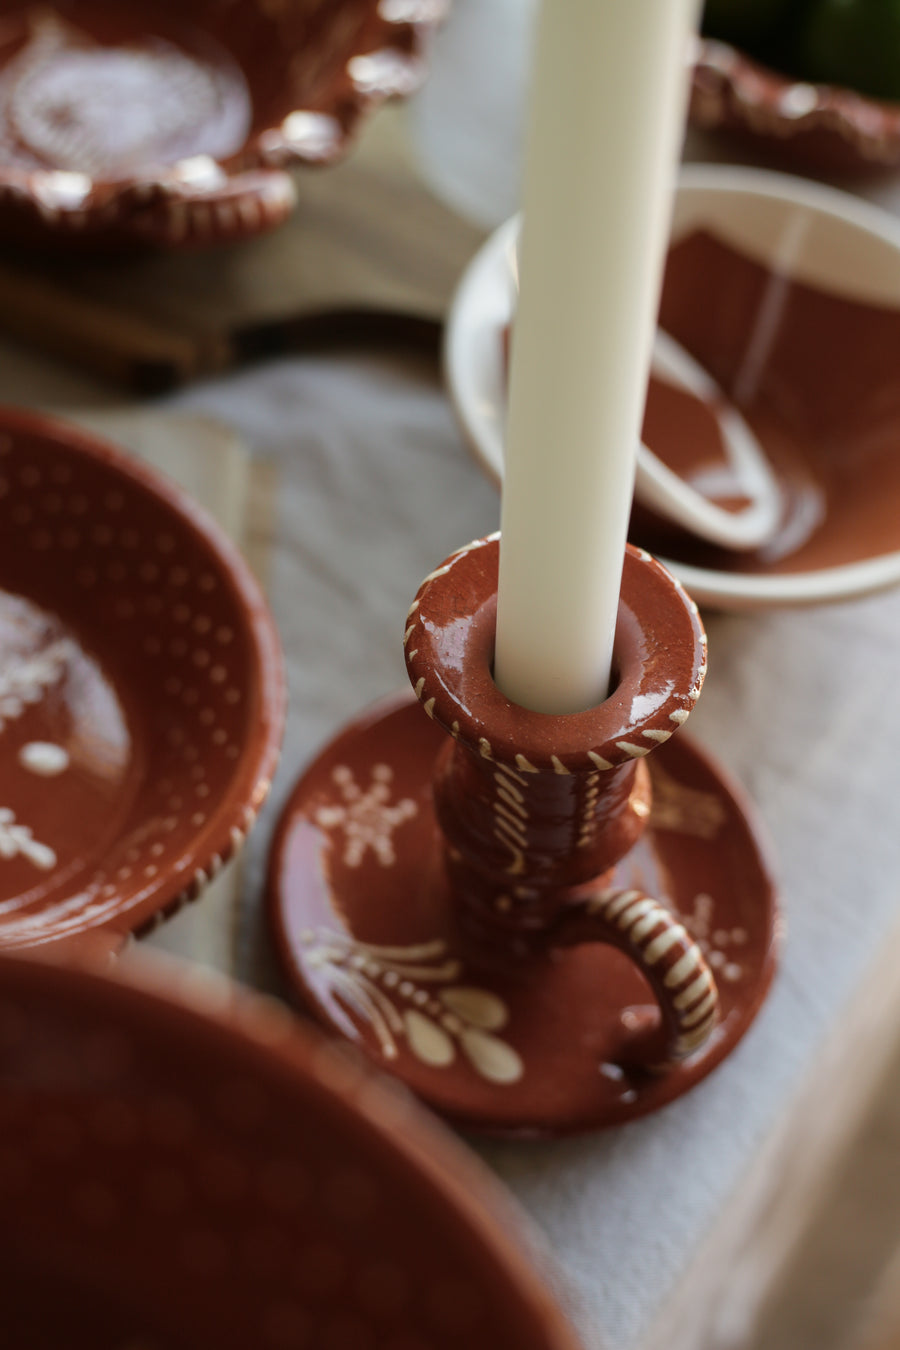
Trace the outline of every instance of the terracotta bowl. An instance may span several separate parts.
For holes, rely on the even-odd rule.
[[[216,986],[187,986],[177,967],[127,985],[97,974],[8,957],[0,959],[0,1281],[5,1343],[20,1350],[371,1350],[454,1350],[463,1345],[501,1350],[576,1350],[574,1339],[513,1234],[524,1224],[487,1173],[404,1094],[283,1011]]]
[[[792,161],[795,165],[825,172],[857,172],[894,168],[900,164],[900,104],[876,100],[846,88],[802,81],[763,65],[728,43],[706,38],[699,41],[691,91],[690,116],[693,124],[703,129],[724,129]]]
[[[331,163],[345,153],[363,116],[388,97],[410,93],[423,77],[423,37],[445,8],[445,0],[216,0],[64,0],[41,6],[19,0],[0,0],[0,231],[31,242],[47,237],[72,244],[140,241],[170,246],[243,237],[281,222],[295,205],[294,185],[285,170],[293,166]]]
[[[113,947],[197,894],[242,841],[269,789],[283,726],[284,688],[277,632],[259,588],[239,554],[216,527],[182,492],[124,454],[89,435],[34,415],[0,410],[0,949],[82,940],[94,933]]]
[[[735,503],[735,482],[725,452],[725,420],[737,411],[769,461],[781,491],[782,508],[776,529],[764,547],[735,552],[704,542],[640,506],[633,514],[629,539],[663,558],[697,601],[733,609],[847,599],[900,583],[900,385],[900,226],[894,218],[852,196],[797,178],[758,170],[694,165],[681,170],[660,312],[660,326],[710,378],[712,394],[652,379],[642,438],[659,460],[698,492],[707,492],[725,507]],[[501,478],[506,393],[504,332],[513,314],[515,295],[509,272],[509,224],[492,235],[459,288],[448,325],[447,372],[451,395],[471,446],[491,477]]]

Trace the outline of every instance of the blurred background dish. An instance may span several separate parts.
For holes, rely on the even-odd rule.
[[[900,166],[900,4],[895,0],[707,0],[704,13],[704,38],[700,41],[693,79],[690,116],[698,127],[729,130],[790,158],[799,166],[828,173]]]
[[[691,483],[667,462],[673,458],[673,445],[666,444],[667,461],[659,457],[645,444],[639,445],[635,492],[642,505],[675,524],[725,548],[750,549],[768,542],[778,527],[783,506],[777,481],[757,440],[740,415],[689,353],[667,333],[657,330],[652,358],[654,411],[662,397],[683,403],[691,395],[709,408],[716,424],[723,457],[722,470]],[[485,467],[499,485],[503,470],[504,408],[482,400],[483,366],[494,358],[490,349],[499,328],[506,361],[518,286],[516,254],[520,220],[514,216],[490,238],[468,268],[455,296],[448,322],[444,356],[448,383],[461,419]]]
[[[64,0],[48,6],[5,0],[0,5],[0,233],[24,240],[93,245],[136,241],[167,246],[207,243],[248,236],[283,221],[295,203],[295,190],[287,168],[332,163],[346,152],[363,116],[389,97],[411,93],[424,75],[423,37],[445,8],[444,0],[333,0],[323,5],[304,0],[252,0],[119,4],[112,0]]]
[[[900,229],[891,217],[842,193],[788,176],[750,169],[692,166],[681,170],[659,324],[704,370],[752,432],[768,458],[780,484],[784,511],[767,545],[737,553],[704,542],[648,511],[640,490],[629,537],[663,557],[698,601],[729,608],[811,603],[859,595],[900,582],[900,459],[895,452],[900,429],[900,403],[895,374],[900,355]],[[508,258],[515,226],[506,225],[464,278],[449,325],[447,370],[450,390],[468,440],[488,472],[498,479],[506,392],[504,335],[512,317],[515,291]],[[720,405],[654,378],[648,401],[643,440],[662,462],[688,482],[728,506],[729,476],[719,423]]]
[[[5,957],[0,960],[0,1184],[5,1212],[0,1235],[0,1284],[7,1344],[37,1350],[200,1350],[300,1350],[324,1346],[446,1350],[464,1343],[500,1350],[577,1350],[574,1339],[514,1233],[525,1223],[485,1171],[411,1101],[285,1012],[169,964],[155,970],[129,961],[130,984],[82,970]]]
[[[0,642],[4,655],[0,679],[0,949],[96,939],[114,947],[196,895],[241,844],[269,790],[284,723],[284,694],[280,649],[274,622],[248,566],[221,532],[176,486],[93,436],[27,412],[0,413]]]

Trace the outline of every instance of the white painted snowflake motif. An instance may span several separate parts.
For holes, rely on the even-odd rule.
[[[706,893],[699,893],[694,899],[692,910],[682,915],[687,926],[717,977],[729,983],[735,983],[743,977],[744,968],[733,949],[747,945],[749,935],[743,927],[728,929],[714,928],[715,904],[713,897]]]
[[[332,779],[339,788],[343,803],[323,806],[315,813],[315,822],[326,829],[342,829],[344,836],[343,863],[349,867],[359,867],[370,849],[382,867],[392,867],[396,860],[393,837],[396,828],[417,814],[417,803],[407,797],[390,804],[393,771],[389,765],[381,763],[373,766],[370,783],[364,792],[355,779],[352,770],[346,766],[338,766],[333,770]]]

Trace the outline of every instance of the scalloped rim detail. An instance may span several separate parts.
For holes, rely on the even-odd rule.
[[[700,128],[739,127],[758,135],[786,142],[813,132],[822,132],[839,140],[859,158],[861,164],[889,167],[900,164],[900,103],[881,102],[841,87],[794,80],[750,58],[734,46],[714,39],[698,40],[691,93],[691,121]]]
[[[345,66],[346,82],[341,82],[341,118],[325,110],[292,109],[278,124],[255,132],[229,164],[210,156],[194,156],[153,173],[119,180],[96,179],[87,174],[53,169],[37,170],[0,164],[0,205],[5,200],[32,208],[47,225],[78,230],[134,224],[142,235],[161,233],[154,226],[142,230],[140,221],[154,218],[159,204],[169,211],[196,204],[213,206],[225,194],[240,188],[241,177],[259,178],[261,172],[334,163],[347,153],[364,120],[389,99],[409,97],[421,84],[426,72],[425,49],[431,29],[445,17],[450,0],[380,0],[373,8],[383,27],[381,44],[350,54]]]

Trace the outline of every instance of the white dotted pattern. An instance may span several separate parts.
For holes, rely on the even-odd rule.
[[[211,568],[191,525],[165,524],[166,508],[140,485],[109,486],[112,469],[36,439],[33,450],[29,441],[6,440],[0,476],[0,528],[7,547],[42,554],[35,575],[52,568],[51,608],[77,614],[79,607],[108,631],[121,631],[123,648],[141,656],[140,678],[155,697],[154,724],[148,729],[148,776],[159,801],[155,813],[146,792],[141,795],[140,810],[149,812],[131,826],[129,837],[110,850],[104,868],[74,922],[99,922],[120,903],[123,890],[147,902],[163,881],[168,889],[173,866],[190,857],[201,832],[213,822],[232,785],[248,727],[246,706],[247,644],[237,640],[246,622],[231,589]],[[208,875],[238,848],[269,786],[265,778],[253,786],[254,810],[240,806],[241,818],[225,828],[225,844],[205,869],[193,868],[182,893],[166,910],[197,894]],[[69,771],[69,751],[60,744],[32,741],[21,747],[18,761],[26,772],[50,778]],[[55,588],[65,597],[56,605],[52,601]]]

